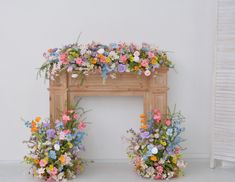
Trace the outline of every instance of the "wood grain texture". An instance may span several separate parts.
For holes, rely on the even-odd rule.
[[[65,72],[60,74],[55,80],[51,80],[49,85],[50,99],[50,118],[52,122],[56,119],[60,118],[61,111],[65,110],[74,102],[77,97],[88,96],[128,96],[126,97],[135,96],[142,96],[144,99],[143,106],[144,104],[144,112],[146,113],[150,111],[154,108],[159,108],[165,115],[167,111],[167,93],[168,89],[167,84],[167,76],[168,68],[160,68],[158,72],[157,76],[151,76],[147,77],[143,75],[138,75],[131,73],[123,73],[117,74],[117,78],[115,79],[108,78],[104,84],[101,75],[97,73],[93,73],[86,76],[84,81],[82,85],[80,84],[80,80],[76,78],[72,78],[70,73]]]

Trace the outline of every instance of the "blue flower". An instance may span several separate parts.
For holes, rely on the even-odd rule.
[[[67,141],[71,141],[72,139],[72,135],[71,134],[67,134],[65,138],[66,138]]]
[[[49,153],[49,157],[52,159],[56,159],[56,152],[54,150],[50,150]]]
[[[173,132],[173,129],[172,128],[168,128],[166,132],[166,133],[168,136],[172,136]]]

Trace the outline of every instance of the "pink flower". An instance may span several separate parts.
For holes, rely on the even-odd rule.
[[[165,122],[166,125],[169,126],[171,125],[171,122],[168,118]]]
[[[55,166],[51,172],[51,175],[56,175],[58,171],[58,170]]]
[[[81,58],[78,58],[74,61],[76,61],[76,64],[80,65],[84,62],[83,61]]]
[[[149,61],[146,59],[145,59],[141,61],[141,66],[146,67],[148,66]]]
[[[162,175],[158,173],[154,178],[157,180],[161,179],[162,177]]]
[[[147,70],[144,72],[145,76],[150,76],[151,74],[152,73],[148,70]]]
[[[161,118],[161,114],[159,112],[158,114],[154,114],[153,119],[158,122],[160,122]]]
[[[126,55],[123,55],[120,57],[120,61],[123,63],[125,63],[127,59]]]
[[[70,117],[68,115],[64,114],[63,113],[62,119],[64,124],[66,124],[70,119]]]
[[[78,119],[78,114],[74,113],[76,114],[73,115],[74,119]]]
[[[64,130],[63,132],[64,132],[66,136],[68,134],[72,132],[69,130]]]
[[[45,167],[47,165],[47,161],[46,161],[42,159],[41,159],[39,163],[40,167]]]
[[[153,52],[151,51],[148,52],[148,57],[151,58],[153,58],[155,56]]]
[[[60,60],[62,63],[63,64],[68,64],[67,54],[66,53],[62,53],[60,56]]]
[[[180,152],[180,148],[178,147],[176,147],[174,152],[175,154],[179,154]]]
[[[163,167],[161,166],[157,166],[156,169],[158,173],[158,174],[162,174],[163,170]]]
[[[86,124],[83,122],[79,122],[78,127],[81,131],[82,130],[86,127]]]

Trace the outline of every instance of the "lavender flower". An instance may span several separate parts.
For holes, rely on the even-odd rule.
[[[149,132],[145,131],[147,132],[144,132],[140,134],[141,138],[146,139],[144,138],[149,138]]]
[[[120,73],[125,72],[126,68],[126,65],[122,64],[119,64],[118,67],[118,72],[122,72]]]
[[[48,129],[46,133],[47,133],[47,139],[50,140],[55,137],[55,130],[53,129]]]

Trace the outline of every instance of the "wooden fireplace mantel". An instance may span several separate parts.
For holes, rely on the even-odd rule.
[[[76,97],[89,96],[142,96],[144,99],[144,114],[150,111],[154,108],[159,108],[163,114],[167,112],[167,76],[168,68],[160,68],[156,77],[152,76],[147,77],[143,75],[140,76],[136,74],[130,73],[121,73],[117,74],[117,78],[115,79],[108,78],[103,85],[101,74],[91,74],[86,77],[82,85],[80,84],[80,80],[77,78],[72,78],[70,73],[65,72],[60,74],[60,76],[56,77],[56,80],[51,80],[49,84],[50,102],[50,117],[51,121],[60,118],[60,112],[65,110],[72,104]]]

